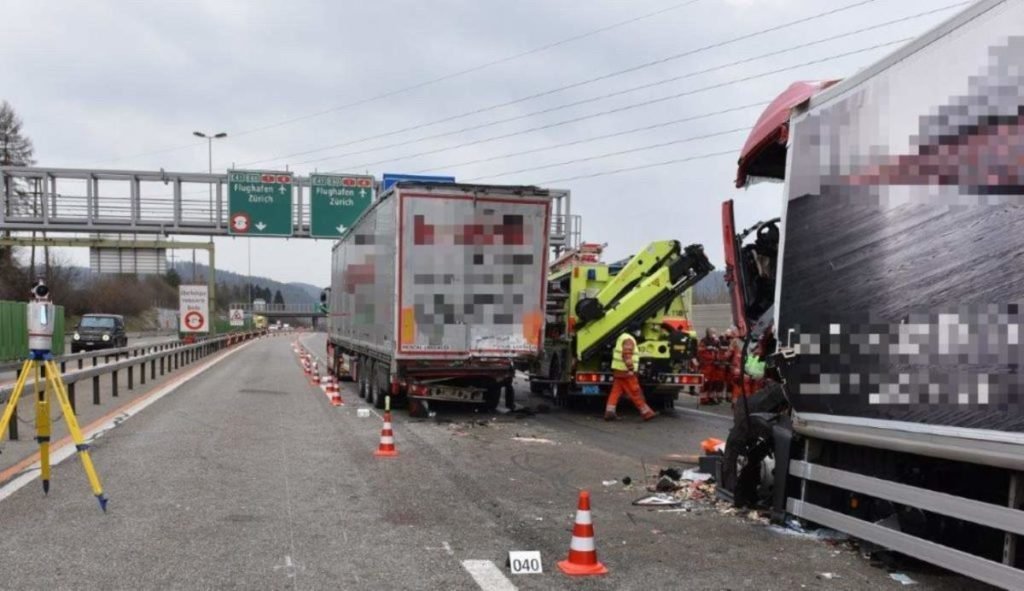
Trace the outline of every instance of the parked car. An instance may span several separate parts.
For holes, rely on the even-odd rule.
[[[127,346],[127,338],[123,316],[110,314],[87,314],[82,316],[72,336],[71,352],[76,353],[81,351],[122,347]]]

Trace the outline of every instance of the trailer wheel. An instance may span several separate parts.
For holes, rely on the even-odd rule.
[[[374,404],[375,387],[374,376],[375,364],[371,361],[367,359],[364,380],[365,383],[364,388],[364,398],[368,404]]]
[[[365,399],[366,395],[366,358],[360,357],[357,361],[356,369],[357,389],[357,393],[359,397]]]
[[[421,399],[409,398],[408,403],[408,411],[411,418],[429,418],[429,407],[427,401]]]
[[[379,364],[374,364],[374,374],[372,378],[371,389],[373,392],[373,403],[374,407],[380,410],[384,410],[389,386],[386,374],[381,375]]]
[[[494,412],[497,408],[501,399],[501,386],[493,386],[485,392],[483,406],[484,410],[488,412]]]

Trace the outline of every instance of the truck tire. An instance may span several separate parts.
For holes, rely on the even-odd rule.
[[[361,395],[368,403],[373,404],[373,362],[367,358],[364,358],[362,365],[362,379],[363,385],[361,389]]]
[[[408,401],[408,411],[411,418],[429,418],[429,407],[427,402],[421,399],[409,398]]]
[[[494,412],[497,408],[501,400],[502,389],[501,386],[492,386],[485,392],[484,396],[483,409],[487,412]]]
[[[386,397],[388,394],[388,383],[386,378],[386,374],[382,374],[376,363],[374,365],[374,371],[371,377],[371,390],[373,393],[373,404],[376,409],[381,410],[385,409]]]

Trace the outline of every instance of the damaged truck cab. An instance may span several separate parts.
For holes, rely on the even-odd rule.
[[[739,159],[738,188],[760,177],[785,181],[781,219],[737,232],[731,201],[723,206],[724,247],[735,321],[747,341],[746,355],[762,354],[769,363],[769,379],[761,390],[736,402],[734,427],[727,444],[722,486],[741,504],[756,503],[769,483],[774,516],[790,515],[831,528],[1003,588],[1024,589],[1024,386],[1020,375],[1024,237],[1024,3],[1008,0],[983,0],[843,82],[797,82],[770,104],[753,130]],[[754,346],[768,329],[778,341],[772,348]]]

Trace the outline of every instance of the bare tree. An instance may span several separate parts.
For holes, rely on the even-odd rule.
[[[32,142],[22,131],[22,121],[7,101],[1,101],[0,106],[0,165],[9,166],[28,166],[35,163],[33,158],[34,150]],[[15,207],[23,207],[26,200],[26,189],[16,184],[12,185],[12,180],[5,176],[3,189],[6,195],[19,197],[18,204],[6,203],[10,213]],[[13,265],[12,248],[0,246],[0,267]],[[34,247],[32,253],[32,268],[30,272],[34,272]],[[10,232],[6,231],[2,234],[6,238],[10,236]]]

